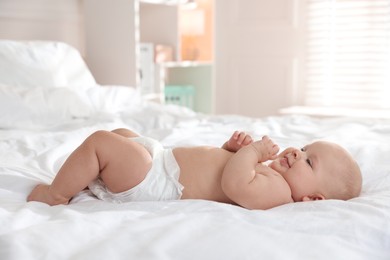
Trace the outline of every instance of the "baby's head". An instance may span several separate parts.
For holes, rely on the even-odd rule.
[[[278,157],[268,165],[282,175],[289,185],[292,193],[292,197],[294,201],[322,200],[323,199],[336,199],[347,200],[356,197],[360,194],[362,183],[362,178],[359,166],[349,153],[344,149],[338,145],[330,142],[320,141],[307,145],[301,149],[293,148],[288,148],[279,154]]]

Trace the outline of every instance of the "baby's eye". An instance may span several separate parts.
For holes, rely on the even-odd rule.
[[[312,164],[310,159],[306,159],[306,161],[311,168],[312,166]]]
[[[305,147],[302,147],[301,150],[303,153],[305,151]]]

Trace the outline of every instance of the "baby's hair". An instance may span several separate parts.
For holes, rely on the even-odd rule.
[[[362,188],[362,176],[360,168],[357,162],[348,154],[342,161],[342,166],[336,177],[339,181],[332,193],[329,197],[331,199],[335,199],[348,200],[359,196]]]
[[[345,181],[344,179],[345,185],[345,192],[344,196],[346,196],[342,199],[346,200],[354,198],[359,196],[362,188],[362,177],[361,173],[360,168],[356,161],[351,158],[349,164],[350,165],[346,164],[346,169],[343,169],[347,172],[344,175]]]
[[[358,164],[349,152],[341,146],[335,143],[323,141],[318,141],[333,147],[333,151],[330,152],[333,156],[334,162],[329,164],[334,167],[332,167],[329,173],[329,177],[324,180],[326,185],[323,186],[327,189],[322,191],[326,199],[331,199],[348,200],[359,196],[362,188],[362,176],[360,168]]]

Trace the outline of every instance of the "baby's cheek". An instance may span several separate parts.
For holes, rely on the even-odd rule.
[[[277,160],[275,160],[271,162],[268,166],[274,170],[278,172],[280,172],[280,165]]]
[[[269,164],[268,166],[280,174],[282,174],[284,176],[288,170],[287,168],[282,166],[279,160],[279,158],[278,158],[276,159]]]

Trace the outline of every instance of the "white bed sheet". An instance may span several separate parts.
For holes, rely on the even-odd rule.
[[[73,117],[53,125],[32,129],[0,129],[0,259],[390,259],[390,169],[388,159],[390,152],[390,121],[340,118],[330,119],[318,119],[302,116],[271,117],[259,119],[229,115],[223,116],[208,116],[194,113],[186,109],[173,106],[162,106],[138,100],[137,106],[108,109],[103,116],[101,112],[85,117]],[[128,127],[142,134],[156,138],[168,147],[179,145],[221,145],[234,130],[241,129],[251,133],[256,139],[266,134],[272,138],[283,148],[290,146],[299,146],[316,139],[324,139],[340,143],[353,154],[361,166],[364,178],[363,191],[361,197],[346,201],[330,200],[289,204],[265,211],[244,209],[237,206],[201,200],[189,200],[162,202],[137,202],[118,205],[97,200],[87,192],[82,192],[67,206],[60,205],[52,207],[36,202],[26,203],[26,198],[33,186],[40,182],[50,182],[69,153],[94,131],[100,129],[110,130],[119,127]],[[90,95],[90,101],[105,102],[96,95]],[[123,100],[123,91],[113,87],[110,92],[121,91]]]
[[[388,159],[390,152],[390,120],[337,118],[319,119],[301,116],[272,117],[257,119],[230,115],[220,116],[206,116],[181,108],[144,102],[133,88],[115,87],[98,87],[78,52],[64,44],[41,42],[7,42],[0,42],[0,113],[0,259],[239,259],[390,259],[390,169]],[[245,130],[257,138],[267,134],[283,148],[290,146],[301,146],[316,139],[324,139],[340,143],[352,153],[361,166],[364,179],[362,196],[348,201],[333,200],[288,204],[265,211],[244,209],[237,206],[201,200],[189,200],[162,202],[137,202],[118,205],[97,200],[87,192],[82,192],[72,200],[70,205],[49,206],[36,202],[26,203],[26,197],[38,182],[50,183],[67,156],[90,134],[99,129],[111,130],[119,127],[127,127],[141,134],[158,139],[166,146],[210,145],[221,146],[235,130]],[[63,64],[57,67],[52,64]]]

